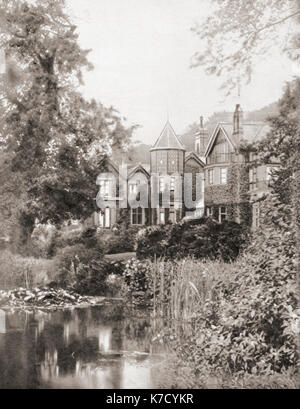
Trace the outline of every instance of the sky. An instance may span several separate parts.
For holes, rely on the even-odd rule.
[[[191,58],[195,52],[199,50],[199,39],[190,31],[195,22],[201,22],[211,11],[209,0],[68,0],[69,11],[78,29],[80,45],[85,49],[91,49],[89,60],[94,64],[94,70],[84,74],[85,83],[81,90],[87,98],[94,98],[106,106],[114,106],[127,121],[128,125],[137,124],[141,126],[135,133],[135,139],[148,144],[153,143],[160,133],[168,117],[177,134],[181,134],[202,115],[207,119],[213,112],[226,110],[233,111],[235,105],[238,100],[237,93],[225,99],[220,89],[220,79],[205,74],[203,68],[190,68]],[[287,58],[278,54],[256,65],[251,85],[242,87],[241,101],[244,111],[258,109],[280,98],[284,85],[295,73],[295,68]]]

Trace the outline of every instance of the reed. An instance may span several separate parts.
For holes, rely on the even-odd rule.
[[[163,259],[155,260],[149,271],[153,294],[153,315],[156,317],[166,316],[173,320],[182,321],[188,323],[195,317],[205,302],[213,297],[213,288],[216,283],[221,280],[228,280],[232,274],[232,265],[221,261],[199,261],[192,258],[188,258],[178,261],[167,261]]]

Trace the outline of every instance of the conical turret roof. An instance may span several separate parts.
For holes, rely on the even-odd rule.
[[[169,121],[167,121],[161,133],[151,150],[170,149],[174,149],[185,150],[185,149],[182,143],[179,138],[176,134]]]

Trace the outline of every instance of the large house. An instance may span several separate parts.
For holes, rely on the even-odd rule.
[[[168,121],[150,151],[150,164],[139,164],[133,167],[127,167],[125,163],[117,164],[110,160],[106,161],[106,169],[97,179],[99,190],[97,203],[100,209],[94,216],[95,225],[105,228],[112,228],[115,223],[122,220],[134,225],[152,225],[178,222],[184,218],[197,218],[205,214],[219,221],[230,220],[251,225],[255,229],[259,224],[259,200],[263,193],[267,190],[273,167],[278,165],[273,163],[267,166],[256,166],[256,156],[241,148],[244,143],[252,143],[262,140],[270,130],[265,122],[244,122],[242,109],[237,105],[231,122],[219,122],[210,136],[205,128],[201,116],[199,128],[195,135],[195,150],[189,153]]]
[[[254,229],[259,226],[259,200],[268,189],[273,167],[278,167],[278,163],[273,163],[257,166],[257,157],[252,153],[246,150],[241,149],[243,145],[258,142],[265,138],[270,129],[267,123],[263,122],[247,122],[243,120],[243,113],[239,104],[237,105],[233,117],[233,122],[229,123],[225,122],[218,123],[207,144],[205,154],[205,199],[206,215],[212,217],[221,222],[225,219],[235,221],[239,223],[246,223]]]

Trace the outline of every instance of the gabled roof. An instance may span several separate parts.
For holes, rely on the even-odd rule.
[[[150,165],[146,164],[141,164],[141,163],[130,169],[129,168],[128,178],[132,177],[132,176],[138,172],[142,172],[148,179],[150,176]]]
[[[228,141],[233,148],[235,148],[235,144],[232,140],[232,135],[233,125],[229,123],[218,123],[213,132],[211,136],[207,145],[205,153],[205,158],[209,154],[220,131],[222,131]],[[228,126],[231,126],[231,132],[228,128]]]
[[[243,133],[240,139],[251,143],[260,141],[266,136],[270,129],[269,125],[264,122],[246,122],[242,124]],[[209,140],[206,150],[205,157],[209,154],[212,148],[220,130],[222,131],[228,141],[235,150],[238,146],[239,141],[235,134],[233,136],[233,123],[225,122],[221,122],[217,124],[217,125]]]
[[[127,175],[124,168],[124,172],[122,169],[122,165],[118,164],[111,159],[109,158],[105,158],[100,162],[100,166],[103,166],[104,168],[101,173],[98,174],[96,184],[101,178],[105,178],[109,177],[109,172],[110,174],[112,170],[115,172],[117,177],[121,177],[122,180],[125,180]],[[120,172],[121,169],[121,174]]]
[[[151,150],[162,149],[176,149],[185,150],[185,149],[182,143],[179,138],[176,134],[169,121],[167,121],[161,133]]]
[[[117,172],[115,173],[119,173],[119,165],[111,159],[106,157],[100,161],[100,166],[102,166],[106,167],[107,172],[108,171],[110,166],[112,168]]]
[[[205,165],[205,164],[198,155],[194,152],[188,152],[185,157],[185,164],[189,159],[193,159],[202,167],[206,166]]]

